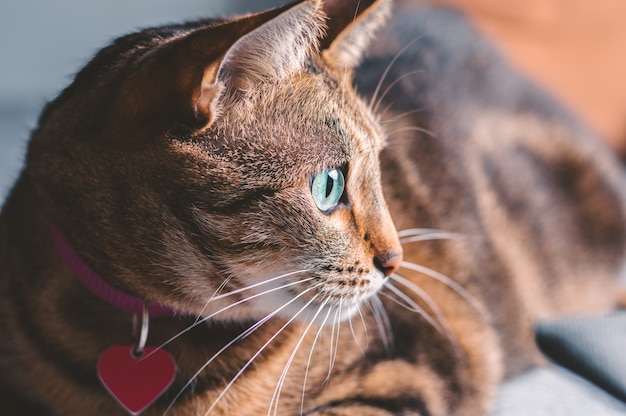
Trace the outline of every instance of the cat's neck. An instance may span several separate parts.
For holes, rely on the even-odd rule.
[[[152,301],[146,300],[123,291],[111,285],[96,273],[83,259],[63,233],[56,225],[50,222],[49,227],[53,245],[66,266],[73,275],[85,285],[85,287],[95,294],[102,300],[119,309],[125,312],[137,315],[141,314],[145,302],[151,318],[170,317],[177,315],[177,312],[165,305]]]

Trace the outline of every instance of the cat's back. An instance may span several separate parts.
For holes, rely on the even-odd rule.
[[[491,306],[500,333],[532,333],[530,323],[539,318],[586,310],[605,310],[614,304],[616,291],[614,277],[623,264],[626,235],[626,185],[620,163],[595,135],[564,107],[508,64],[488,40],[479,34],[462,14],[451,9],[400,3],[394,12],[391,24],[384,28],[371,53],[356,73],[357,88],[369,99],[374,109],[382,114],[382,124],[389,136],[389,143],[382,155],[383,179],[387,201],[398,229],[417,227],[457,232],[469,241],[459,256],[445,258],[434,248],[405,246],[405,259],[419,263],[434,257],[439,259],[436,264],[456,264],[443,268],[452,276],[468,275],[467,280],[481,281],[485,302]],[[512,337],[502,344],[521,356]],[[517,322],[502,317],[519,316]],[[556,290],[561,285],[569,290]]]
[[[523,215],[518,220],[538,229],[549,227],[548,222],[571,225],[585,242],[622,254],[613,243],[624,240],[625,193],[623,169],[616,157],[591,130],[561,104],[510,65],[485,37],[477,32],[462,14],[452,9],[401,2],[394,12],[391,23],[385,27],[370,56],[357,72],[356,84],[380,114],[390,139],[388,155],[408,155],[419,169],[421,180],[436,182],[440,189],[465,189],[456,199],[473,200],[472,205],[481,206],[484,194],[492,193],[496,204],[510,215]],[[550,219],[543,223],[528,211],[544,208],[542,216]]]

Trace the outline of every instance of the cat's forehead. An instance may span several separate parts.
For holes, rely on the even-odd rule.
[[[269,157],[281,158],[286,157],[299,160],[302,167],[312,170],[341,165],[360,155],[382,147],[383,135],[375,117],[352,89],[348,81],[339,78],[323,68],[318,62],[312,62],[305,70],[278,84],[259,85],[257,90],[244,96],[235,95],[224,115],[221,137],[232,146],[253,151],[257,154],[264,153]]]

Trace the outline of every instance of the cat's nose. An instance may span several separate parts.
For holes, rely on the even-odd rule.
[[[384,256],[375,258],[374,261],[375,266],[387,277],[397,271],[400,267],[403,259],[402,254],[391,253]]]

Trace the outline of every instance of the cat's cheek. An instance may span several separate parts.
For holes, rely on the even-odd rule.
[[[384,275],[377,270],[372,270],[360,277],[353,276],[349,278],[336,273],[327,276],[292,273],[276,274],[276,276],[285,276],[285,279],[267,278],[261,278],[257,275],[254,283],[250,283],[250,292],[247,296],[249,300],[243,304],[249,317],[260,320],[269,317],[279,317],[287,321],[293,321],[326,325],[334,322],[347,320],[358,314],[361,309],[383,286],[385,279]]]

